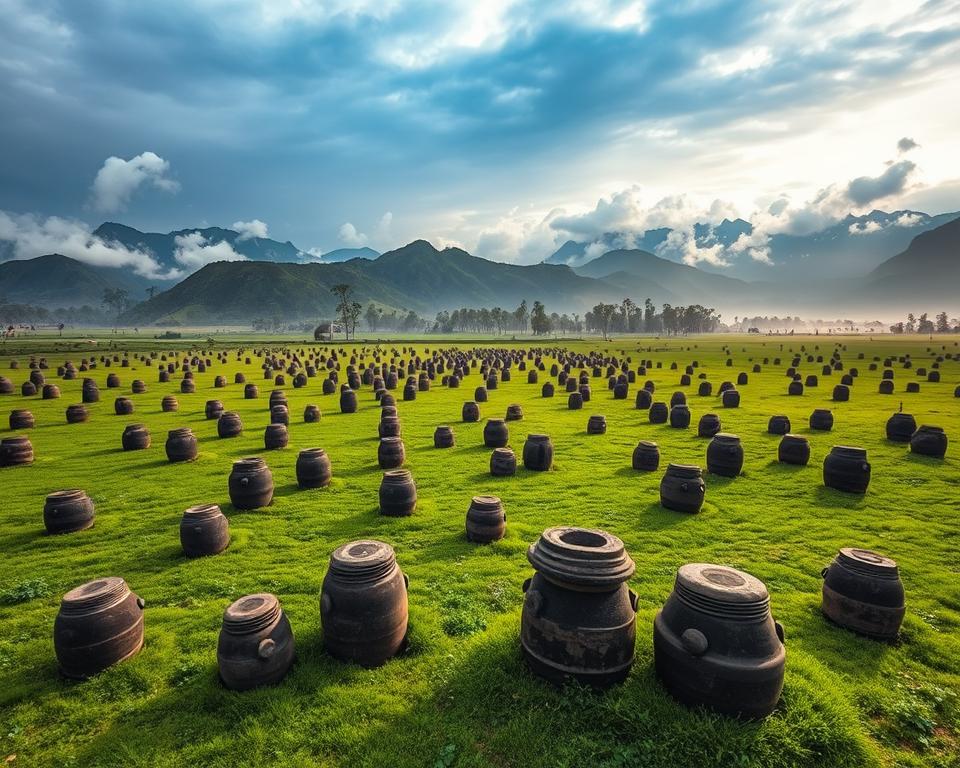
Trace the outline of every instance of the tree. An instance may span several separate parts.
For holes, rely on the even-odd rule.
[[[917,320],[917,333],[922,334],[932,334],[935,328],[934,323],[928,319],[928,313],[922,313]]]
[[[612,320],[616,311],[616,305],[601,303],[594,306],[592,312],[593,319],[596,326],[601,332],[604,340],[608,340],[608,331]]]
[[[633,325],[633,317],[637,310],[636,304],[629,298],[624,298],[620,305],[620,310],[622,317],[624,331],[629,333],[634,330]]]
[[[335,310],[340,316],[344,331],[346,340],[349,340],[350,321],[351,311],[351,301],[353,293],[353,287],[348,284],[343,283],[332,286],[331,291],[339,300]]]
[[[644,306],[644,331],[648,333],[652,333],[659,330],[657,322],[657,315],[655,306],[649,297],[645,299]]]
[[[936,329],[938,333],[948,333],[950,330],[950,325],[947,314],[944,310],[936,316]]]
[[[551,329],[551,323],[549,318],[546,313],[545,308],[543,303],[539,301],[535,301],[533,307],[530,317],[531,327],[534,335],[541,335],[548,334]]]
[[[130,301],[128,293],[125,289],[117,288],[108,288],[103,290],[102,303],[106,308],[113,310],[115,328],[120,315],[130,306]]]
[[[373,332],[375,333],[380,323],[380,319],[383,311],[379,309],[372,303],[370,303],[367,308],[365,315],[365,320],[369,328]]]
[[[349,323],[350,334],[355,337],[356,329],[360,317],[362,312],[362,306],[359,302],[353,301],[350,305],[347,315]]]
[[[517,325],[517,330],[522,333],[526,331],[528,316],[527,301],[524,299],[513,314]]]
[[[907,323],[905,327],[906,333],[913,334],[916,330],[916,319],[913,313],[909,313],[907,317]]]

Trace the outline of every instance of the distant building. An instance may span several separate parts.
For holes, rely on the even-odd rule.
[[[328,321],[324,321],[317,326],[314,332],[314,337],[316,341],[332,341],[334,334],[342,333],[342,325]]]

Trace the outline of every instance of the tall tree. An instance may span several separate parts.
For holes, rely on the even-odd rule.
[[[518,332],[522,333],[526,331],[528,318],[528,308],[527,301],[524,299],[514,312],[514,316],[517,326]]]
[[[379,309],[371,302],[368,306],[364,317],[368,327],[373,332],[375,333],[380,323],[380,319],[383,311]]]
[[[103,290],[102,303],[106,308],[113,310],[114,320],[114,328],[118,323],[119,317],[131,304],[128,293],[125,289],[117,288],[108,288]]]
[[[601,332],[604,340],[608,340],[608,334],[611,322],[617,309],[615,305],[611,304],[599,303],[593,307],[592,314],[597,327]]]
[[[346,340],[349,340],[350,328],[350,321],[352,308],[351,304],[353,293],[353,287],[345,283],[333,285],[331,291],[339,300],[335,310],[340,316],[344,331]]]
[[[551,329],[551,325],[550,320],[546,313],[544,304],[536,299],[530,316],[531,327],[534,335],[544,335],[549,333]]]

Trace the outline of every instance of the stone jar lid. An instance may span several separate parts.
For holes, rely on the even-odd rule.
[[[549,579],[562,584],[601,589],[613,589],[631,577],[636,567],[619,538],[602,530],[563,526],[546,529],[537,541],[528,548],[527,557],[536,570]]]

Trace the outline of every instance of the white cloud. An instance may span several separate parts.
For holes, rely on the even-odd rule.
[[[339,239],[348,247],[360,247],[365,246],[368,241],[367,235],[359,232],[353,224],[349,222],[345,222],[339,229],[338,234]]]
[[[88,225],[83,222],[56,217],[42,218],[31,215],[20,215],[0,210],[0,241],[12,242],[13,258],[19,260],[29,259],[48,254],[58,253],[92,266],[103,267],[128,267],[138,274],[153,279],[167,279],[177,276],[173,274],[165,274],[151,253],[143,250],[130,249],[118,243],[105,241],[93,234]]]
[[[175,239],[176,249],[174,253],[174,259],[185,268],[186,273],[193,272],[210,263],[221,261],[234,261],[247,260],[244,256],[236,252],[227,241],[219,241],[215,243],[211,243],[198,232],[193,232],[183,235],[178,235]]]
[[[338,239],[347,247],[355,248],[366,246],[371,243],[381,248],[389,247],[392,236],[391,228],[393,221],[393,212],[386,211],[376,225],[372,238],[358,230],[356,226],[350,222],[346,222],[338,229]]]
[[[869,234],[880,231],[883,227],[880,222],[872,220],[861,223],[853,223],[847,228],[850,235],[860,235]]]
[[[915,213],[902,213],[894,222],[894,226],[905,227],[915,227],[923,221],[923,217]]]
[[[149,183],[161,190],[173,193],[179,190],[179,184],[167,176],[170,166],[168,162],[154,153],[149,151],[127,160],[113,156],[107,158],[95,177],[92,187],[93,204],[96,209],[105,212],[115,212],[125,208],[135,191],[144,183]]]
[[[680,255],[683,263],[693,267],[702,262],[718,267],[728,267],[730,263],[725,256],[725,250],[721,243],[706,247],[698,247],[692,227],[688,229],[676,229],[670,232],[666,239],[656,249],[656,255],[663,255],[667,253]]]
[[[709,54],[704,56],[701,60],[701,66],[708,70],[713,76],[723,78],[763,68],[771,64],[774,59],[769,48],[761,45],[735,51]]]
[[[231,228],[239,233],[239,241],[257,238],[264,239],[268,237],[268,229],[267,224],[257,218],[247,222],[241,221],[237,221],[232,224]]]

